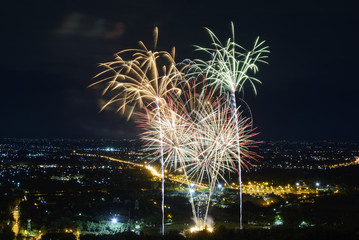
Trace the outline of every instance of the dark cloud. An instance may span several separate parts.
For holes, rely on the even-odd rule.
[[[111,39],[116,40],[122,37],[125,32],[125,24],[122,22],[118,22],[112,21],[102,18],[98,18],[87,15],[80,13],[76,13],[74,12],[67,15],[64,19],[59,28],[54,32],[59,35],[70,36],[76,36],[92,38],[100,38]]]

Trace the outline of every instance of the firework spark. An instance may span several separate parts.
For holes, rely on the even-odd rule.
[[[269,53],[268,46],[265,46],[265,41],[259,41],[259,37],[255,40],[252,50],[247,50],[239,44],[235,43],[234,24],[231,22],[232,34],[232,38],[229,38],[224,45],[208,27],[206,29],[210,36],[212,41],[212,47],[207,48],[199,46],[195,46],[197,51],[203,51],[211,55],[212,60],[207,61],[196,59],[197,66],[202,69],[203,73],[208,80],[212,81],[212,84],[221,86],[221,89],[225,91],[228,90],[232,92],[239,92],[243,91],[244,82],[249,82],[253,88],[254,92],[257,93],[254,82],[261,83],[261,81],[253,76],[258,70],[257,63],[265,63]]]
[[[196,60],[198,67],[199,68],[203,69],[203,73],[212,84],[219,87],[221,92],[225,92],[229,90],[231,97],[233,116],[234,114],[236,133],[236,140],[238,164],[240,166],[241,165],[240,142],[239,137],[240,131],[238,119],[238,115],[236,97],[235,92],[244,92],[243,86],[245,82],[249,82],[256,93],[254,82],[261,83],[258,79],[253,76],[258,70],[257,63],[267,63],[265,60],[269,52],[268,47],[264,45],[264,41],[259,42],[259,38],[257,38],[251,50],[247,50],[243,47],[235,42],[234,25],[231,21],[232,38],[227,39],[225,45],[220,41],[212,31],[206,28],[212,40],[212,46],[208,48],[196,46],[196,50],[208,53],[212,59],[208,61],[204,61],[200,59]],[[238,166],[239,174],[240,208],[240,228],[243,229],[242,220],[242,201],[241,170]]]
[[[150,50],[140,41],[141,49],[129,49],[118,52],[115,56],[115,60],[111,62],[102,63],[98,66],[106,68],[93,78],[103,77],[88,87],[90,87],[101,84],[104,85],[103,94],[112,96],[101,109],[102,110],[112,104],[118,103],[117,111],[125,112],[127,106],[130,108],[126,118],[130,119],[136,105],[148,107],[153,104],[160,107],[165,103],[164,97],[170,93],[180,93],[180,89],[176,87],[178,79],[181,79],[181,73],[176,67],[174,59],[174,47],[171,53],[164,51],[158,51]],[[155,28],[155,38],[154,42],[157,43],[157,28]],[[129,59],[124,58],[125,55],[129,55]]]

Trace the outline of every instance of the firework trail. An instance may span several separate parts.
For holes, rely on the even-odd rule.
[[[238,178],[239,183],[240,207],[240,229],[243,229],[242,218],[242,194],[241,167],[240,132],[238,118],[238,114],[236,98],[236,92],[242,92],[244,91],[243,87],[245,82],[249,82],[256,93],[254,82],[261,83],[258,79],[252,76],[258,71],[257,63],[267,63],[265,60],[269,52],[268,47],[264,45],[264,41],[259,42],[259,38],[257,38],[253,46],[252,50],[249,51],[244,48],[235,42],[234,26],[232,22],[231,23],[232,37],[227,40],[225,44],[222,43],[210,29],[206,29],[210,36],[213,44],[208,48],[196,46],[196,50],[208,53],[212,59],[208,61],[196,60],[198,67],[203,69],[203,73],[208,80],[212,81],[212,84],[219,86],[221,92],[230,92],[231,99],[236,131],[236,140],[239,177]]]
[[[131,117],[137,104],[142,108],[149,109],[156,112],[156,116],[159,123],[159,135],[161,163],[162,191],[162,234],[164,234],[164,168],[162,139],[161,120],[161,109],[166,106],[166,102],[165,97],[170,94],[174,96],[180,93],[180,89],[176,87],[182,73],[177,69],[174,59],[175,51],[173,47],[171,53],[164,51],[155,51],[158,37],[158,29],[154,28],[154,50],[149,50],[143,42],[139,41],[140,49],[129,49],[121,51],[115,54],[115,61],[99,64],[105,69],[94,78],[102,77],[100,80],[88,86],[91,87],[99,84],[104,85],[103,95],[107,94],[111,96],[104,106],[103,104],[102,110],[112,104],[118,104],[117,111],[126,112],[126,108],[129,108],[127,112],[127,120]]]

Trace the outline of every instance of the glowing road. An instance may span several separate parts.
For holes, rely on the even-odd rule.
[[[116,162],[119,162],[125,164],[131,165],[135,167],[144,168],[148,170],[153,176],[161,178],[161,174],[153,167],[152,166],[133,162],[120,159],[102,155],[90,154],[72,153],[72,155],[82,156],[93,157],[97,157],[105,159]],[[189,185],[187,181],[184,179],[172,176],[173,177],[168,177],[169,180],[175,182],[187,185]],[[190,183],[192,186],[192,184],[198,188],[199,189],[203,189],[208,188],[208,186],[204,184],[198,184]]]
[[[13,218],[15,221],[14,226],[13,224],[12,231],[14,232],[15,236],[17,236],[19,232],[20,227],[19,220],[18,222],[20,215],[20,213],[17,205],[14,209],[13,214]]]

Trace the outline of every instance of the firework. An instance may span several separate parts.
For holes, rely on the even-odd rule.
[[[148,107],[154,104],[156,108],[160,108],[165,104],[164,97],[171,92],[179,93],[180,89],[176,87],[178,79],[181,79],[181,73],[176,67],[174,59],[174,47],[171,53],[164,51],[158,51],[150,50],[140,41],[141,49],[129,49],[118,52],[115,56],[115,60],[111,62],[101,63],[99,66],[105,69],[93,78],[103,77],[88,87],[90,87],[101,84],[104,88],[102,94],[111,96],[109,100],[102,106],[101,111],[112,104],[118,104],[117,111],[121,111],[125,114],[126,107],[130,108],[126,115],[129,120],[136,106],[136,105]],[[158,31],[156,27],[154,31],[155,44],[154,48],[156,47]],[[129,60],[121,55],[125,56],[129,55]]]
[[[258,70],[257,63],[266,63],[267,56],[269,52],[268,47],[264,45],[266,41],[259,41],[259,37],[256,39],[252,49],[248,50],[236,43],[235,44],[234,26],[231,22],[232,34],[232,40],[230,37],[224,45],[208,27],[206,29],[210,36],[212,41],[212,47],[207,48],[199,46],[195,46],[197,51],[203,51],[209,54],[212,59],[208,61],[204,61],[200,59],[196,59],[196,63],[202,70],[208,80],[212,81],[212,84],[221,86],[221,90],[235,92],[239,92],[243,91],[244,82],[249,82],[253,88],[254,92],[256,92],[255,82],[260,83],[262,82],[253,76]]]
[[[222,104],[215,103],[215,105],[209,104],[204,108],[202,112],[198,113],[196,127],[197,127],[196,142],[196,150],[197,154],[195,160],[186,164],[186,171],[191,181],[198,182],[208,181],[209,190],[208,199],[205,213],[203,219],[205,224],[207,222],[208,212],[211,197],[218,182],[226,182],[226,173],[235,172],[240,173],[240,166],[237,167],[236,162],[238,153],[237,144],[241,145],[241,154],[251,158],[253,157],[250,151],[248,151],[248,146],[254,143],[247,140],[255,134],[250,131],[250,121],[244,118],[237,119],[237,115],[232,114],[232,110]],[[242,159],[241,165],[246,166],[246,162]],[[240,130],[239,134],[236,133],[237,126]]]
[[[236,97],[235,93],[244,91],[243,87],[245,82],[249,82],[256,93],[255,82],[260,83],[258,79],[253,76],[258,70],[257,63],[267,63],[265,60],[269,52],[268,47],[264,45],[264,41],[259,42],[259,38],[257,38],[251,50],[247,50],[235,42],[234,26],[231,22],[232,37],[227,40],[225,44],[222,43],[211,30],[207,29],[212,41],[212,46],[208,48],[196,46],[196,50],[203,51],[209,54],[212,59],[208,61],[196,60],[198,67],[202,69],[203,73],[213,85],[219,86],[221,92],[229,91],[231,96],[232,110],[235,122],[234,123],[236,131],[236,140],[238,165],[241,166],[240,141],[240,131],[238,119],[238,115]],[[240,210],[240,228],[243,229],[242,220],[242,198],[241,175],[241,168],[238,167],[239,175],[238,182],[239,180]]]
[[[218,181],[226,182],[226,173],[233,172],[239,172],[235,162],[237,158],[236,143],[235,119],[231,110],[224,103],[223,99],[217,99],[212,97],[212,89],[203,88],[199,93],[196,89],[196,83],[191,84],[187,83],[181,85],[184,90],[182,96],[175,101],[169,101],[166,108],[162,108],[161,119],[157,121],[152,121],[154,113],[149,111],[144,118],[144,122],[141,125],[145,131],[141,136],[146,142],[149,149],[153,152],[153,156],[158,158],[161,143],[164,151],[164,163],[167,168],[174,171],[181,170],[184,176],[186,185],[207,186],[209,190],[209,194],[194,198],[194,189],[190,188],[189,193],[193,216],[197,228],[202,229],[206,228],[210,200]],[[237,119],[237,121],[240,126],[240,141],[242,154],[249,158],[253,158],[255,154],[248,149],[254,142],[248,139],[254,135],[250,128],[250,120],[243,118]],[[162,131],[162,140],[158,139],[158,131]],[[245,164],[244,160],[240,163]],[[204,208],[203,212],[200,208]]]
[[[166,103],[165,97],[171,93],[175,95],[180,93],[180,89],[176,87],[178,79],[181,79],[181,72],[177,70],[174,59],[175,52],[173,48],[171,53],[164,51],[155,51],[158,35],[158,28],[154,29],[154,50],[149,50],[143,42],[139,41],[140,49],[129,49],[121,51],[115,54],[115,61],[99,64],[105,69],[94,78],[103,77],[88,87],[90,87],[101,84],[104,85],[103,95],[107,94],[111,96],[101,110],[105,109],[109,105],[117,103],[118,105],[117,111],[126,112],[126,108],[129,108],[127,112],[127,120],[131,117],[136,106],[147,109],[154,110],[158,119],[161,120],[161,109],[165,107]],[[164,235],[164,170],[161,123],[159,120],[159,133],[161,164],[162,190],[162,232]],[[129,55],[128,59],[125,57]]]

